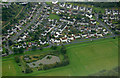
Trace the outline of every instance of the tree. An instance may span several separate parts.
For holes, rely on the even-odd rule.
[[[43,50],[43,47],[42,46],[38,49]]]
[[[32,50],[34,50],[38,47],[34,46],[33,45]]]
[[[18,64],[20,62],[20,58],[17,56],[15,56],[15,60]]]
[[[51,49],[56,50],[57,48],[57,46],[51,46]]]
[[[20,48],[19,51],[19,53],[23,53],[24,52],[24,48]]]
[[[10,46],[14,43],[10,40],[8,40],[9,47]]]
[[[19,53],[19,49],[15,48],[13,50],[15,54]]]
[[[60,51],[62,54],[66,54],[66,48],[63,44],[60,50]]]
[[[33,72],[31,68],[29,67],[28,66],[25,70],[25,73],[29,73]]]
[[[9,52],[8,49],[6,49],[6,53],[8,56]]]

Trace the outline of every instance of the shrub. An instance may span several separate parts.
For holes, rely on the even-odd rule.
[[[20,58],[17,56],[15,56],[15,60],[18,64],[20,62]]]

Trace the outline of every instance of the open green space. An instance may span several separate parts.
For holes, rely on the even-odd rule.
[[[49,18],[51,19],[55,19],[59,20],[61,18],[59,16],[54,14],[50,14]]]
[[[92,9],[98,13],[101,12],[103,15],[105,12],[105,8],[96,7],[92,7],[94,8]]]
[[[32,73],[28,74],[26,74],[22,73],[19,66],[15,62],[14,57],[7,58],[3,58],[3,76],[34,76],[85,76],[96,73],[102,70],[111,70],[113,68],[118,66],[118,38],[115,39],[111,38],[109,39],[104,39],[91,42],[82,43],[66,45],[67,49],[67,53],[70,61],[70,64],[66,66],[62,67],[55,68],[48,70],[44,71],[36,71]],[[43,52],[38,50],[36,51],[31,51],[30,54],[38,53],[42,53]],[[49,50],[51,49],[47,48],[43,50],[45,51],[44,52]],[[29,53],[28,51],[27,53]]]

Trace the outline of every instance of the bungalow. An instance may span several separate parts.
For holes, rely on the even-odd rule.
[[[86,9],[87,11],[85,12],[92,13],[92,8],[88,8]]]
[[[106,15],[111,14],[112,11],[108,9],[106,11]]]
[[[91,18],[92,18],[92,14],[86,13],[86,17]]]
[[[28,36],[24,35],[25,36],[21,37],[23,40]]]
[[[65,11],[65,9],[61,8],[63,9],[59,9],[61,10],[59,11],[64,13]]]
[[[78,11],[72,11],[73,14],[78,14]]]
[[[18,39],[17,42],[23,41],[22,40],[22,39]]]
[[[60,40],[54,40],[54,43],[60,43]]]
[[[71,8],[73,6],[70,4],[66,4],[67,9],[68,8]]]
[[[80,11],[85,11],[85,7],[80,7]]]
[[[96,33],[97,36],[103,37],[104,36],[100,33]]]
[[[67,37],[68,40],[74,40],[74,37],[72,35],[71,37]]]
[[[57,4],[59,2],[57,0],[56,1],[52,1],[52,4]]]
[[[86,37],[88,35],[86,34],[81,34],[82,38]]]
[[[98,29],[102,29],[103,27],[102,26],[98,26]]]
[[[108,34],[109,33],[106,29],[106,31],[104,31],[104,34]]]
[[[59,7],[54,7],[55,12],[57,10],[59,10]]]
[[[41,44],[43,45],[47,43],[46,41],[42,42],[41,40],[40,43]]]
[[[84,16],[86,14],[84,12],[80,12],[78,13]]]
[[[65,7],[65,3],[61,2],[59,4],[60,7]]]
[[[73,9],[78,10],[78,6],[75,6],[74,4]]]
[[[74,39],[80,38],[82,36],[78,35],[73,36],[76,38]]]
[[[96,35],[94,33],[90,33],[89,35],[90,37],[94,37]]]
[[[115,19],[115,16],[110,16],[110,19],[113,20]]]
[[[91,24],[95,24],[94,25],[96,24],[96,20],[91,20]]]
[[[107,26],[108,24],[109,26],[113,24],[109,22],[107,22]]]
[[[118,10],[113,10],[113,15],[118,15]]]
[[[68,41],[67,38],[60,38],[61,42],[67,42]]]
[[[103,15],[102,18],[103,19],[108,19],[107,15]]]

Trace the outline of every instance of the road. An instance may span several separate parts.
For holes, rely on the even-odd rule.
[[[72,44],[79,43],[88,42],[95,41],[101,39],[110,38],[115,37],[114,33],[112,33],[112,32],[101,20],[100,21],[98,16],[100,15],[96,14],[95,15],[96,20],[100,23],[100,25],[106,28],[107,29],[110,34],[111,32],[111,35],[106,37],[100,38],[92,38],[85,40],[86,39],[75,40],[69,43],[66,43],[62,45]],[[29,23],[18,33],[14,36],[12,37],[11,38],[12,41],[16,40],[18,37],[19,36],[26,30],[27,30],[28,27],[32,24],[34,24],[35,20],[38,18],[39,14],[40,10],[41,12],[41,7],[39,11],[38,9],[38,12],[34,18],[33,16],[33,18],[30,23]],[[45,47],[43,48],[48,48],[52,46],[53,44],[48,45],[50,46]],[[30,50],[26,50],[24,51],[29,51],[33,49],[28,49]],[[56,45],[59,46],[61,45]],[[8,48],[10,47],[5,47]],[[39,49],[38,47],[37,49]]]
[[[99,15],[97,14],[95,14],[96,19],[100,24],[102,26],[106,28],[107,29],[110,34],[111,32],[111,35],[115,35],[114,34],[108,27],[108,26],[104,25],[106,24],[100,20],[99,19]]]
[[[4,45],[5,48],[8,49],[9,53],[9,55],[14,53],[10,48],[8,44],[8,42],[8,40],[6,44],[8,45]]]
[[[25,26],[24,26],[22,30],[21,30],[17,33],[15,33],[17,34],[9,39],[13,41],[15,40],[26,30],[27,30],[28,27],[32,24],[34,24],[35,20],[39,17],[39,13],[37,14],[33,17],[33,18],[30,23],[29,23]],[[42,8],[38,9],[38,12],[42,11],[41,10],[41,9]]]

